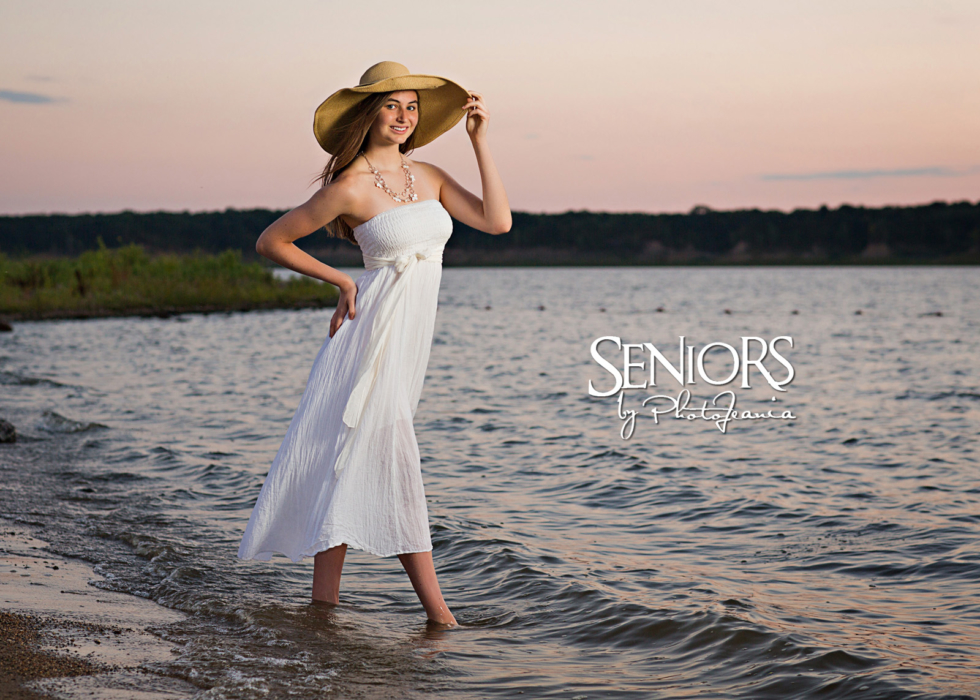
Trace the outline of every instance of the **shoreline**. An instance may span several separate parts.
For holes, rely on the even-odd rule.
[[[207,313],[258,309],[326,307],[336,303],[338,294],[333,286],[318,284],[311,278],[281,280],[257,262],[246,262],[239,251],[230,250],[214,255],[199,252],[180,254],[151,254],[136,244],[107,249],[100,240],[100,247],[74,257],[42,256],[15,258],[0,254],[0,317],[6,321],[127,316],[169,316],[182,313]]]
[[[14,700],[97,698],[130,698],[134,700],[167,700],[184,697],[201,690],[187,681],[157,673],[148,666],[172,659],[180,647],[151,633],[149,628],[169,625],[185,619],[183,614],[138,597],[100,589],[90,584],[102,579],[87,563],[56,556],[45,550],[49,544],[32,536],[28,528],[15,521],[0,518],[0,696]]]
[[[743,261],[731,260],[695,260],[684,262],[657,262],[646,260],[631,262],[612,262],[608,260],[566,260],[560,263],[547,264],[533,258],[520,262],[508,256],[504,259],[488,261],[484,264],[474,262],[443,265],[446,269],[495,267],[506,268],[558,268],[565,267],[582,268],[595,267],[599,268],[646,267],[657,269],[672,267],[692,268],[751,267],[769,268],[782,266],[793,267],[970,267],[980,265],[980,258],[967,260],[863,259],[832,261],[818,261],[803,259],[781,259]],[[11,323],[56,320],[83,320],[113,318],[153,318],[166,319],[185,314],[202,315],[259,311],[321,309],[335,308],[335,301],[313,298],[286,303],[272,302],[249,302],[233,304],[205,304],[122,307],[124,308],[52,309],[35,312],[0,312],[0,332],[12,331]],[[352,266],[338,265],[345,269]]]
[[[267,303],[254,303],[219,305],[197,305],[148,307],[144,306],[118,309],[55,309],[32,313],[17,312],[13,313],[0,312],[0,322],[44,321],[51,320],[82,320],[108,318],[158,318],[165,319],[184,314],[197,314],[201,315],[256,311],[318,309],[334,308],[335,304],[325,303],[320,300],[312,299],[285,304]]]

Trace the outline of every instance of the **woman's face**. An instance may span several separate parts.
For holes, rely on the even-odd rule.
[[[392,93],[383,105],[371,129],[374,140],[380,144],[401,144],[405,142],[417,126],[418,118],[418,100],[417,93],[413,90],[406,90]]]

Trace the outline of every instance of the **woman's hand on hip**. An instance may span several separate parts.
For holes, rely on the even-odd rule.
[[[340,294],[335,312],[331,320],[330,326],[329,337],[333,337],[346,318],[355,319],[355,303],[357,292],[357,288],[352,278],[347,277],[348,282],[340,286]]]

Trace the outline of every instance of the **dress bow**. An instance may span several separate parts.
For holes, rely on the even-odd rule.
[[[425,260],[427,256],[422,251],[402,256],[395,257],[394,267],[397,273],[402,274],[408,267],[408,266],[416,261],[420,261]]]

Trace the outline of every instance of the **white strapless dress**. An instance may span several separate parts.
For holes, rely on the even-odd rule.
[[[268,560],[277,552],[297,561],[342,543],[383,557],[432,550],[418,448],[413,423],[430,354],[441,276],[442,251],[452,232],[452,218],[437,200],[420,200],[391,208],[353,229],[368,271],[357,279],[356,317],[345,320],[333,338],[327,338],[317,355],[302,398],[260,492],[237,553],[240,559]]]

